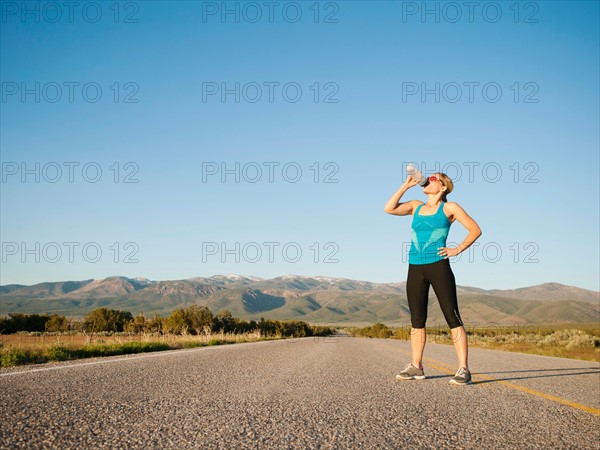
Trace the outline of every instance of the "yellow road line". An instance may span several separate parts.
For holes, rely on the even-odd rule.
[[[475,383],[482,380],[493,381],[511,388],[517,390],[533,395],[587,412],[600,417],[600,409],[595,408],[568,400],[560,397],[549,394],[513,383],[495,378],[479,374],[476,375],[472,375],[472,379],[476,380]],[[428,365],[446,374],[454,375],[455,371],[451,371],[451,366],[445,363],[428,357],[422,358],[427,361]],[[403,350],[395,348],[395,349],[411,357],[411,353]],[[388,345],[380,345],[383,347],[390,348]]]

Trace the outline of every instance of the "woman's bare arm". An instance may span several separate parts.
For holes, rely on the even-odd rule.
[[[462,252],[472,245],[483,233],[477,223],[466,213],[462,207],[455,202],[447,202],[447,206],[448,210],[469,232],[464,241],[456,247],[458,249],[458,253]]]
[[[414,208],[419,204],[423,203],[417,200],[413,200],[399,204],[399,200],[408,189],[417,184],[417,183],[410,175],[405,182],[390,198],[384,207],[384,212],[394,215],[402,216],[412,214]]]

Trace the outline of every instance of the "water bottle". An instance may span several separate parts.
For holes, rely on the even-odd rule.
[[[414,165],[409,163],[406,168],[406,170],[407,174],[411,176],[421,187],[426,187],[429,183],[429,178],[424,176]]]

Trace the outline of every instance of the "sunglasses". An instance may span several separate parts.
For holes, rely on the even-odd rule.
[[[434,175],[431,175],[429,178],[430,181],[437,182],[441,182],[439,183],[444,184],[443,182]]]

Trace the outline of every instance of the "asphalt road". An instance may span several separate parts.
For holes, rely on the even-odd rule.
[[[474,383],[468,386],[455,386],[447,383],[457,368],[454,350],[451,346],[428,343],[425,352],[426,380],[397,381],[394,376],[411,360],[408,342],[380,339],[341,337],[256,342],[4,369],[0,370],[0,448],[202,448],[310,449],[503,448],[600,448],[600,367],[599,363],[470,348],[470,362]]]

